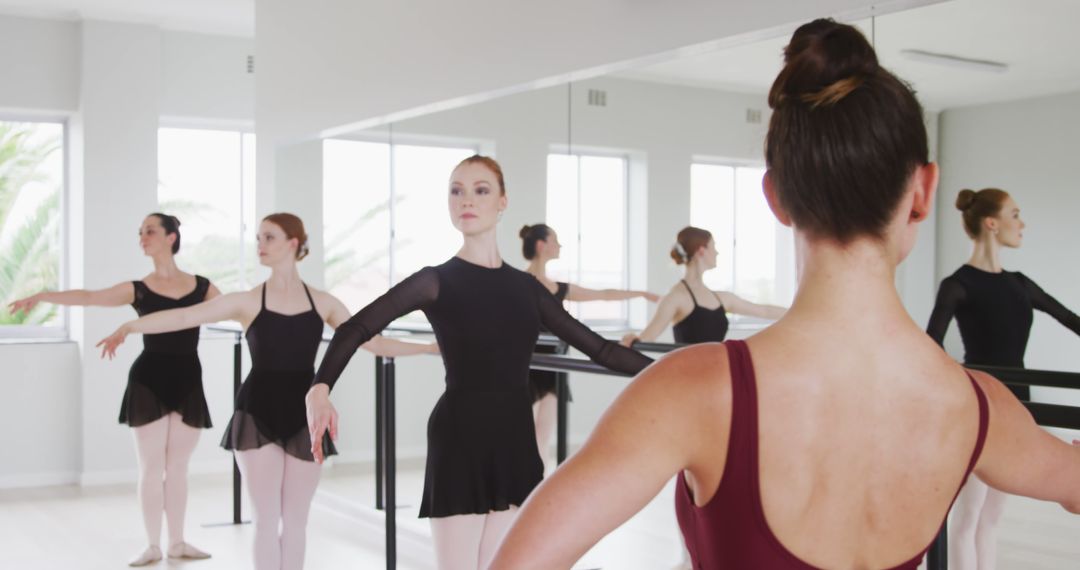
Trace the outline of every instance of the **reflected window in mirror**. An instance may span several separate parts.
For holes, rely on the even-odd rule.
[[[754,302],[788,306],[793,298],[796,283],[793,232],[775,219],[763,194],[762,181],[765,170],[761,165],[752,165],[697,162],[691,165],[691,201],[690,224],[711,231],[718,252],[717,267],[704,275],[706,285],[712,289],[732,292]]]
[[[323,142],[323,211],[326,285],[329,291],[343,301],[352,312],[358,310],[422,267],[441,264],[455,254],[461,243],[460,233],[454,228],[446,212],[447,181],[453,168],[463,159],[477,153],[478,146],[441,146],[331,139]],[[426,322],[423,314],[415,313],[402,319],[409,322]]]
[[[628,241],[628,161],[626,156],[581,154],[548,154],[546,223],[555,230],[562,245],[561,256],[548,265],[549,276],[555,280],[574,283],[593,289],[628,288]],[[628,301],[599,301],[586,303],[568,303],[568,310],[586,324],[625,327],[628,323]]]

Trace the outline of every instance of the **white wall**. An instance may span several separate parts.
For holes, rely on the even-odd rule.
[[[940,124],[941,183],[938,202],[938,257],[935,286],[970,257],[971,244],[962,229],[959,212],[953,207],[957,193],[964,188],[999,187],[1009,192],[1020,206],[1022,218],[1027,224],[1022,248],[1002,252],[1005,269],[1022,271],[1073,311],[1080,311],[1080,266],[1074,254],[1080,235],[1075,213],[1080,212],[1080,172],[1075,165],[1080,152],[1080,92],[1053,96],[943,111]],[[1080,339],[1048,316],[1037,311],[1024,364],[1029,368],[1080,371]],[[955,323],[950,328],[946,345],[952,355],[962,359],[963,353]],[[1051,398],[1049,389],[1033,389],[1033,398]],[[1073,405],[1080,405],[1080,398],[1072,398]]]
[[[250,124],[254,116],[253,78],[246,72],[246,55],[254,49],[250,40],[162,31],[153,26],[92,22],[61,22],[0,16],[0,45],[9,56],[0,61],[0,118],[45,116],[68,119],[69,168],[67,257],[69,287],[101,287],[145,275],[152,267],[138,249],[134,229],[145,214],[157,208],[157,130],[160,122],[231,126]],[[130,430],[116,422],[130,363],[139,350],[141,338],[132,337],[114,362],[101,361],[93,344],[135,314],[128,308],[72,310],[70,328],[75,343],[0,344],[0,356],[5,364],[5,381],[18,388],[19,394],[0,403],[0,415],[10,434],[31,425],[40,449],[29,453],[22,438],[0,440],[0,487],[71,481],[104,482],[135,479]],[[200,348],[208,397],[216,427],[204,435],[192,463],[195,470],[228,469],[228,457],[217,448],[220,432],[231,412],[231,341],[207,339]]]
[[[78,346],[71,341],[60,344],[0,344],[0,360],[4,365],[5,396],[0,399],[0,422],[7,436],[0,440],[0,454],[4,459],[0,464],[0,488],[58,484],[76,480],[81,470],[80,421],[81,416],[80,399],[82,388],[80,378]]]
[[[71,22],[5,17],[0,17],[0,52],[6,55],[0,59],[0,77],[5,78],[0,84],[0,108],[19,110],[24,109],[39,112],[67,111],[74,110],[78,103],[80,33],[79,24]]]
[[[247,73],[247,57],[254,54],[254,41],[249,39],[166,31],[161,33],[160,110],[162,117],[219,121],[224,125],[240,123],[251,129],[254,124],[255,92],[254,73]]]
[[[664,59],[678,53],[748,41],[818,16],[858,17],[887,12],[933,2],[925,0],[822,0],[814,3],[771,0],[753,2],[702,0],[674,0],[666,2],[632,2],[613,0],[492,3],[476,0],[449,3],[436,0],[409,3],[320,0],[301,3],[288,0],[256,0],[257,49],[259,60],[257,113],[259,157],[260,214],[273,208],[276,147],[348,125],[365,128],[387,117],[396,119],[453,107],[528,88],[599,75],[636,62]]]

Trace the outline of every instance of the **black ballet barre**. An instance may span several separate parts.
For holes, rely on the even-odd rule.
[[[667,353],[680,348],[692,345],[684,343],[664,343],[652,342],[636,341],[630,347],[643,353],[644,352]]]
[[[236,401],[242,382],[242,346],[243,330],[239,328],[216,325],[209,325],[204,328],[211,331],[232,334],[234,339],[233,348],[233,410],[236,406]],[[213,524],[203,526],[215,526],[244,524],[249,521],[242,521],[241,493],[241,475],[234,453],[233,455],[233,470],[232,501],[233,509],[232,522]]]

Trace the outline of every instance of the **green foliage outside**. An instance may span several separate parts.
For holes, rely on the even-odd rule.
[[[34,124],[0,122],[0,299],[3,305],[45,289],[55,289],[59,286],[60,248],[60,202],[62,181],[52,177],[42,168],[50,156],[62,149],[60,137],[34,138]],[[57,316],[56,305],[41,304],[28,313],[11,314],[6,310],[0,310],[0,325],[46,325]],[[35,183],[44,184],[52,188],[48,194],[28,216],[11,217],[21,199],[28,200],[28,188]]]

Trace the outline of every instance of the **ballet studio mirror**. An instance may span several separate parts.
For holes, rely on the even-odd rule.
[[[323,140],[323,226],[325,285],[355,311],[422,266],[439,264],[455,253],[461,241],[447,214],[447,181],[459,160],[476,153],[494,156],[504,169],[509,203],[498,228],[500,251],[509,264],[525,269],[518,232],[525,225],[545,222],[557,232],[562,256],[547,265],[548,277],[594,288],[633,288],[665,294],[683,274],[669,256],[677,231],[690,224],[711,230],[718,250],[717,268],[705,274],[707,285],[762,303],[789,305],[797,287],[795,252],[791,230],[776,222],[762,197],[763,149],[770,113],[766,93],[782,65],[782,52],[795,24],[767,39],[608,75],[521,93]],[[1074,213],[1080,211],[1080,174],[1073,165],[1080,154],[1080,59],[1072,56],[1070,27],[1080,19],[1080,3],[1039,0],[1020,6],[1006,0],[952,0],[854,22],[874,44],[881,65],[912,85],[924,107],[931,154],[941,173],[936,209],[922,225],[916,247],[897,272],[896,285],[913,320],[925,325],[934,305],[938,283],[968,259],[972,249],[953,204],[961,188],[1000,187],[1014,195],[1027,225],[1023,247],[1003,252],[1004,267],[1022,271],[1072,309],[1080,312],[1080,265],[1065,257],[1080,236]],[[1074,334],[1038,313],[1026,356],[1029,368],[1080,372]],[[622,379],[578,380],[588,375],[572,375],[574,403],[570,408],[570,445],[578,444],[625,384]],[[434,365],[402,363],[427,369],[408,381],[408,403],[399,416],[399,446],[422,445],[426,414],[441,390],[441,374]],[[624,330],[641,330],[650,312],[643,298],[629,301],[568,304],[568,309],[596,330],[615,339]],[[1033,400],[1080,405],[1080,399],[1050,388],[1033,388]],[[731,338],[741,338],[760,329],[762,322],[732,316]],[[959,360],[963,353],[954,325],[946,340],[946,349]],[[423,315],[412,315],[403,323],[423,327]]]

